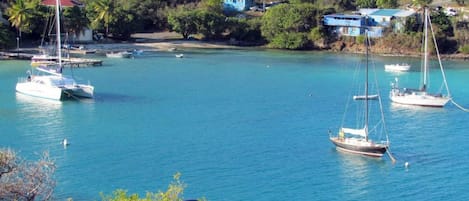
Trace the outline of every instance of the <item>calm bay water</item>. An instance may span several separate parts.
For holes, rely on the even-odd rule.
[[[175,172],[181,172],[183,181],[187,184],[184,198],[205,197],[210,200],[381,200],[468,200],[469,172],[468,135],[469,115],[451,104],[444,108],[426,108],[404,107],[392,104],[387,96],[390,81],[399,76],[401,85],[418,86],[419,59],[375,57],[378,77],[380,82],[392,151],[398,161],[393,165],[387,156],[382,159],[373,159],[337,152],[328,139],[327,130],[336,131],[340,125],[354,68],[361,56],[306,52],[225,50],[195,50],[184,52],[186,58],[176,59],[173,53],[161,52],[146,53],[134,59],[104,59],[103,67],[74,69],[75,79],[90,80],[95,87],[96,100],[80,102],[53,102],[16,95],[14,89],[18,77],[23,76],[29,65],[27,61],[0,61],[0,147],[10,147],[27,159],[36,160],[39,153],[48,150],[57,164],[55,198],[61,200],[71,197],[75,200],[100,200],[99,192],[109,194],[118,187],[143,195],[147,191],[165,190]],[[455,101],[469,108],[469,69],[466,62],[444,61],[450,89]],[[413,71],[398,75],[384,72],[383,64],[409,62]],[[66,137],[71,144],[66,150],[60,143]],[[410,168],[404,168],[404,162],[410,162]]]

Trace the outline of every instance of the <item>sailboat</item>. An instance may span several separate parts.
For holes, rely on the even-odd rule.
[[[27,78],[19,78],[19,79],[16,85],[16,92],[35,97],[57,100],[87,98],[93,98],[94,94],[94,87],[89,84],[78,84],[73,78],[64,76],[62,73],[63,66],[62,61],[62,57],[60,43],[61,39],[60,32],[60,5],[59,0],[56,0],[56,29],[57,51],[58,63],[51,65],[44,65],[36,67],[36,69],[32,69],[32,71],[28,71],[28,75]]]
[[[396,77],[395,81],[391,83],[392,88],[390,92],[390,97],[391,101],[397,103],[407,105],[425,106],[432,107],[443,107],[447,102],[451,100],[441,60],[433,31],[429,14],[428,8],[425,8],[424,33],[424,41],[423,43],[424,47],[423,62],[422,79],[420,89],[399,88],[398,80]],[[442,75],[443,79],[443,83],[446,88],[447,93],[448,94],[444,95],[440,93],[432,94],[428,92],[429,63],[428,58],[428,27],[430,27],[432,36],[438,59],[440,68]]]
[[[357,113],[359,118],[354,118],[357,120],[356,124],[358,128],[354,128],[344,127],[345,121],[353,118],[345,118],[344,114],[344,121],[337,135],[338,136],[332,136],[331,132],[329,132],[331,142],[335,145],[337,150],[355,154],[376,157],[380,157],[390,148],[385,126],[381,100],[379,93],[377,96],[377,101],[370,100],[370,98],[357,99],[353,102],[359,105]],[[364,84],[365,84],[364,91],[364,97],[368,97],[370,91],[368,74],[369,54],[369,43],[370,43],[367,30],[365,43],[366,51],[366,62]],[[380,132],[386,136],[386,141],[375,142],[370,139],[370,135],[379,135]],[[376,116],[376,119],[370,120],[372,116]],[[375,115],[371,115],[371,111],[373,111]],[[376,87],[376,93],[378,93],[377,86]],[[377,125],[370,126],[373,123]]]

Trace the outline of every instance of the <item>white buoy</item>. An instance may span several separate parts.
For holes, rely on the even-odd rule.
[[[68,141],[65,137],[62,142],[62,143],[65,149],[69,144]]]
[[[408,168],[409,166],[409,162],[405,162],[404,166],[405,164],[405,168]]]

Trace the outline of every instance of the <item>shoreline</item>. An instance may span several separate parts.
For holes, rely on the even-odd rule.
[[[245,47],[234,46],[219,42],[207,42],[195,41],[177,40],[173,40],[169,41],[165,40],[164,41],[150,42],[145,42],[123,43],[109,43],[91,44],[87,44],[84,46],[88,49],[96,49],[97,52],[120,51],[127,51],[137,49],[143,50],[164,51],[168,50],[172,48],[180,49],[187,48],[213,49],[244,49]]]
[[[140,50],[149,51],[171,51],[171,49],[181,50],[186,48],[189,49],[258,49],[270,49],[264,46],[239,46],[231,45],[227,42],[216,42],[193,40],[167,39],[145,39],[140,42],[127,42],[105,43],[95,43],[83,44],[87,50],[96,50],[96,54],[104,54],[108,52]],[[459,53],[455,54],[440,54],[441,60],[454,60],[465,61],[469,60],[469,54],[462,54]],[[421,57],[421,54],[417,53],[408,54],[398,53],[375,52],[372,54],[388,57]],[[344,49],[340,51],[329,49],[325,49],[321,50],[306,50],[309,51],[324,52],[340,54],[342,53],[351,54],[364,54],[363,52]],[[31,48],[20,48],[21,52],[35,52],[36,54],[40,52],[39,48],[29,47]],[[0,55],[5,55],[9,53],[16,53],[16,49],[0,52]],[[8,58],[0,57],[0,60]],[[430,58],[437,58],[434,55]]]

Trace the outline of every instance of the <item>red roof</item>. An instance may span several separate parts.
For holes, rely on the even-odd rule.
[[[68,7],[78,6],[82,6],[83,4],[77,0],[60,0],[61,6]],[[55,6],[56,2],[56,0],[42,0],[42,4],[44,5],[51,6]]]

